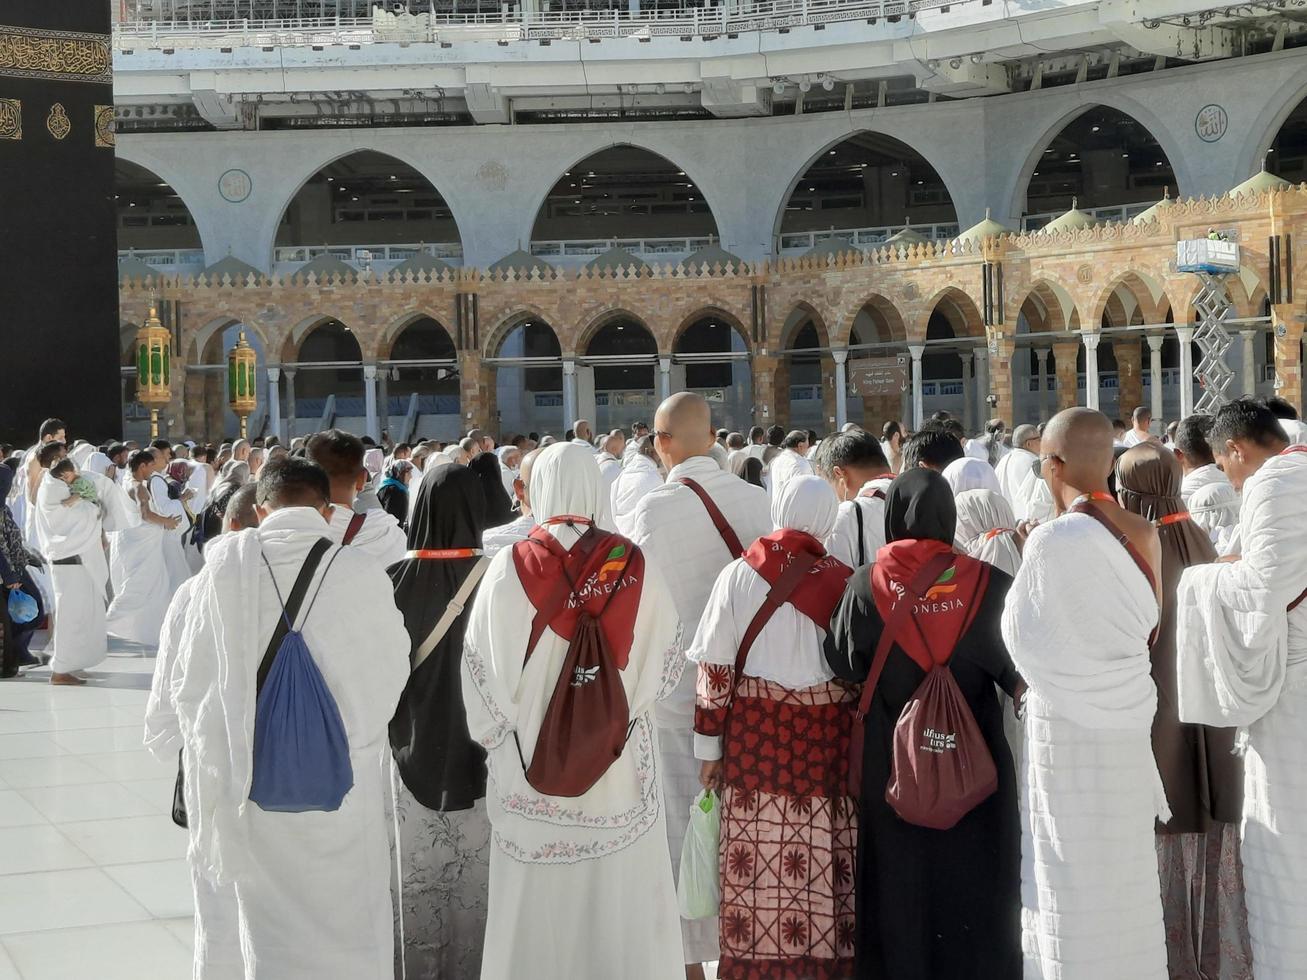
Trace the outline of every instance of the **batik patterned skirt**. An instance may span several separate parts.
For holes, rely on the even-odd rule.
[[[720,910],[721,954],[717,975],[724,980],[769,980],[773,977],[836,980],[852,976],[854,945],[854,879],[857,833],[857,806],[847,794],[847,766],[853,690],[834,682],[796,691],[747,675],[736,693],[724,743],[722,809],[720,847],[722,898]]]

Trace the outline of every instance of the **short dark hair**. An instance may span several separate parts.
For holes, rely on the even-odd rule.
[[[63,420],[56,418],[48,418],[42,422],[39,428],[38,436],[39,440],[43,440],[48,437],[52,437],[60,431],[66,430],[66,424]]]
[[[1292,404],[1283,398],[1278,396],[1268,396],[1264,402],[1273,415],[1280,419],[1298,420],[1299,416],[1297,411]]]
[[[265,448],[272,448],[281,444],[279,437],[274,435],[274,436],[267,437],[264,443]]]
[[[941,470],[949,464],[965,455],[959,441],[952,433],[939,425],[925,427],[907,440],[903,447],[903,471],[922,465]]]
[[[1151,410],[1149,407],[1141,405],[1136,407],[1132,413],[1132,421],[1137,424],[1145,418],[1151,420],[1152,416]]]
[[[364,443],[359,437],[339,429],[330,429],[316,434],[309,438],[305,446],[307,459],[321,468],[330,479],[355,479],[363,467]]]
[[[951,435],[960,443],[966,438],[966,431],[962,423],[955,419],[950,417],[939,423],[939,427]]]
[[[755,425],[750,428],[748,435],[748,439],[749,443],[754,444],[757,440],[765,438],[766,432],[762,426]]]
[[[143,466],[147,464],[152,464],[156,461],[152,451],[147,449],[143,449],[137,451],[130,456],[128,462],[128,468],[130,473],[134,474]]]
[[[173,444],[168,440],[163,438],[159,438],[154,440],[149,444],[150,448],[164,450],[171,452],[173,448]]]
[[[125,444],[119,443],[115,443],[110,446],[106,452],[106,455],[112,459],[120,454],[129,452],[128,448]]]
[[[392,455],[395,455],[402,451],[412,451],[412,445],[406,442],[402,442],[395,445],[392,450]]]
[[[878,440],[864,431],[858,429],[829,436],[820,443],[815,456],[816,469],[825,476],[832,476],[836,466],[843,468],[880,468],[888,470],[888,463]]]
[[[77,471],[76,465],[71,458],[64,458],[49,469],[52,476],[59,476],[64,473]]]
[[[784,429],[778,425],[773,425],[768,428],[766,435],[768,445],[777,447],[781,446],[786,434]]]
[[[724,428],[720,428],[716,430],[716,438],[723,440],[727,438],[729,434],[729,430]]]
[[[902,435],[902,427],[900,422],[896,420],[885,421],[882,427],[882,439],[888,440],[895,435]]]
[[[261,506],[271,506],[275,508],[300,507],[321,507],[330,501],[330,482],[326,471],[316,463],[287,456],[265,464],[261,470],[257,481],[256,502]]]
[[[1113,429],[1123,431],[1127,430],[1130,427],[1121,419],[1117,418],[1112,420]],[[1041,436],[1042,434],[1042,428],[1041,430]]]
[[[791,431],[785,436],[782,444],[785,449],[795,449],[800,445],[808,441],[809,437],[807,431],[795,429]]]
[[[255,507],[257,492],[257,485],[252,482],[238,487],[228,496],[223,513],[224,521],[237,524],[241,529],[257,527],[259,522]]]
[[[726,439],[726,448],[734,450],[739,450],[745,448],[746,442],[744,435],[737,431],[732,431],[727,434]]]
[[[1180,421],[1175,434],[1175,447],[1188,459],[1199,464],[1209,464],[1214,462],[1214,456],[1208,438],[1213,425],[1213,417],[1206,414],[1194,414]]]
[[[930,422],[941,423],[946,422],[952,418],[951,413],[945,410],[939,410],[932,414],[930,418]]]
[[[48,469],[61,455],[66,453],[66,446],[64,442],[53,441],[43,445],[37,450],[36,457],[39,465],[43,468]]]
[[[1221,407],[1214,416],[1208,439],[1213,451],[1223,450],[1226,442],[1233,440],[1246,440],[1263,447],[1271,447],[1288,442],[1278,419],[1265,404],[1250,398],[1240,398]]]

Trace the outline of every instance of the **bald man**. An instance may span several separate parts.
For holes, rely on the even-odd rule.
[[[509,523],[485,530],[483,534],[483,548],[487,556],[492,556],[501,550],[527,538],[537,523],[531,508],[529,486],[532,467],[541,450],[533,450],[523,455],[517,476],[513,479],[512,495],[520,512],[519,517]]]
[[[621,472],[623,454],[625,446],[625,437],[619,432],[615,431],[603,437],[600,443],[600,450],[596,457],[603,480],[604,492],[610,494],[613,485]]]
[[[570,440],[575,444],[584,446],[592,452],[595,452],[595,447],[593,443],[593,430],[590,422],[583,419],[575,420],[573,427],[572,426],[573,438]]]
[[[1043,435],[1040,460],[1059,517],[1032,530],[1024,548],[1023,563],[1007,599],[1001,630],[1013,660],[1029,687],[1024,700],[1027,739],[1023,797],[1023,940],[1028,976],[1074,980],[1107,977],[1166,980],[1168,971],[1154,835],[1155,820],[1170,819],[1149,736],[1158,701],[1150,672],[1149,641],[1159,615],[1160,543],[1151,523],[1122,509],[1106,490],[1114,459],[1112,421],[1097,411],[1080,407],[1057,414]]]
[[[683,391],[665,400],[655,414],[654,448],[669,472],[665,483],[647,493],[636,505],[630,517],[630,536],[644,551],[646,557],[660,565],[672,593],[686,646],[693,636],[718,573],[756,539],[772,530],[767,493],[722,469],[710,453],[717,442],[708,403],[698,394]],[[696,672],[687,670],[677,691],[657,705],[664,790],[668,809],[667,826],[673,869],[679,874],[680,856],[690,805],[700,788],[693,731]],[[718,919],[714,917],[681,921],[688,978],[702,977],[702,962],[718,960]]]

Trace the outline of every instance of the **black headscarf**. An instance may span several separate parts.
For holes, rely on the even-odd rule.
[[[895,479],[888,489],[885,510],[885,530],[887,543],[902,539],[926,539],[939,541],[953,545],[956,526],[956,509],[951,487],[939,472],[922,467],[908,469]]]
[[[417,800],[429,809],[445,811],[467,810],[486,794],[485,751],[470,738],[462,699],[460,669],[467,612],[458,617],[423,664],[411,675],[390,727],[390,739],[401,778]],[[485,499],[481,482],[471,470],[459,464],[445,463],[424,474],[412,511],[408,535],[409,550],[480,548],[487,521]],[[414,652],[426,640],[478,559],[404,559],[390,568],[397,606],[402,611]]]
[[[492,452],[483,452],[471,461],[469,468],[480,480],[484,496],[486,513],[486,527],[497,527],[515,519],[512,502],[503,483],[502,464],[497,455]]]
[[[763,487],[762,477],[763,467],[762,461],[751,455],[740,453],[731,463],[731,469],[732,473],[746,482],[759,487]]]

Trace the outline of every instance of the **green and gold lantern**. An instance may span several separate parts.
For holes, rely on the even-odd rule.
[[[237,343],[229,350],[227,360],[229,405],[233,413],[237,415],[240,421],[240,434],[242,438],[247,437],[247,420],[257,406],[257,386],[256,382],[257,362],[257,354],[247,341],[244,331],[240,331]]]
[[[170,385],[171,332],[161,324],[156,309],[152,305],[147,319],[136,335],[137,369],[137,400],[150,409],[151,439],[159,437],[159,410],[170,403],[172,396]]]

